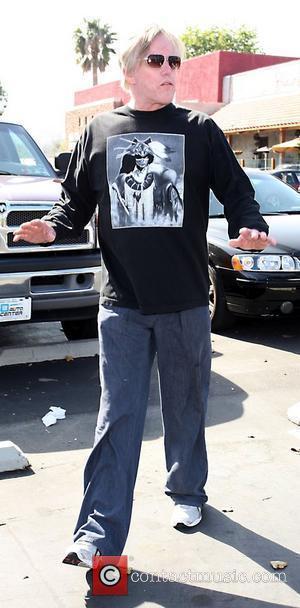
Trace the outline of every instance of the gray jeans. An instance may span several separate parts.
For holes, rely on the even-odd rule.
[[[157,354],[167,473],[165,492],[176,503],[191,505],[201,505],[208,500],[204,488],[207,477],[207,460],[205,440],[205,418],[209,385],[211,358],[210,322],[208,307],[200,307],[175,313],[144,315],[137,310],[112,306],[101,305],[99,313],[100,366],[101,398],[93,449],[86,463],[84,474],[84,496],[73,540],[83,537],[97,547],[103,555],[121,555],[127,538],[131,518],[133,495],[138,466],[149,392],[151,370],[154,358]]]

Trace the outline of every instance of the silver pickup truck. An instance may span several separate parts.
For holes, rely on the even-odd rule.
[[[69,239],[49,247],[29,244],[23,241],[13,242],[13,232],[23,222],[43,217],[60,195],[60,173],[55,171],[35,142],[24,128],[20,125],[0,121],[0,332],[1,324],[41,321],[60,321],[68,340],[97,337],[97,317],[100,287],[101,261],[96,232],[95,218],[88,224],[80,237]]]

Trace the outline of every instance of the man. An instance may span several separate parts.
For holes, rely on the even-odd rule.
[[[15,233],[15,240],[24,239],[33,243],[50,243],[72,233],[80,234],[98,205],[99,211],[99,239],[103,262],[103,280],[99,317],[101,399],[93,449],[86,464],[84,475],[84,496],[74,535],[74,541],[63,562],[91,567],[93,555],[121,555],[128,533],[148,396],[151,368],[156,353],[159,375],[167,474],[165,491],[175,504],[172,520],[173,527],[198,525],[202,516],[202,506],[208,500],[204,488],[207,477],[207,462],[204,428],[210,371],[210,322],[208,304],[208,262],[206,236],[210,187],[224,205],[232,246],[247,250],[260,250],[276,242],[268,235],[268,227],[260,214],[250,182],[236,160],[223,134],[212,120],[206,115],[174,106],[172,102],[182,54],[182,44],[173,35],[158,27],[151,27],[135,40],[122,56],[123,76],[132,98],[128,105],[97,116],[86,129],[76,147],[62,189],[62,199],[44,219],[23,224]],[[136,163],[133,143],[146,146],[157,175],[173,174],[161,190],[161,196],[168,197],[169,207],[181,205],[179,220],[174,223],[172,211],[158,214],[142,223],[139,204],[143,197],[134,197],[137,213],[130,216],[130,222],[112,223],[112,205],[126,206],[133,198],[134,180],[127,181],[132,192],[126,202],[125,189],[119,191],[122,200],[116,204],[116,176],[131,171]],[[150,174],[148,188],[155,182]],[[133,146],[131,162],[128,157]]]

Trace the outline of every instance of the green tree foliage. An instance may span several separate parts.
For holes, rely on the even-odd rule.
[[[88,72],[92,70],[93,80],[93,86],[98,85],[98,70],[102,73],[104,72],[109,63],[111,54],[115,54],[115,50],[111,45],[117,40],[116,33],[111,31],[110,26],[106,24],[101,25],[99,19],[90,20],[84,19],[83,25],[75,30],[74,35],[76,59],[77,63],[81,65],[83,72]]]
[[[244,24],[237,30],[215,27],[205,30],[201,30],[198,28],[188,27],[182,35],[181,38],[185,45],[187,58],[204,54],[219,50],[231,51],[249,53],[261,53],[262,51],[258,46],[257,35],[255,31],[247,28]]]
[[[6,91],[5,90],[0,81],[0,116],[2,115],[7,105],[7,100],[8,100]]]

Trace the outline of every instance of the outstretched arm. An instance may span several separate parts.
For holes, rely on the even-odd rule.
[[[57,242],[71,235],[80,235],[94,213],[96,206],[96,199],[94,193],[91,189],[88,174],[88,163],[91,144],[88,135],[89,131],[86,128],[83,134],[77,143],[71,157],[70,162],[65,179],[62,184],[62,189],[60,201],[56,202],[51,209],[42,219],[38,219],[23,223],[14,233],[14,241],[24,240],[30,243],[45,245],[50,244],[56,240]]]
[[[255,199],[255,192],[249,179],[237,161],[234,154],[223,133],[217,126],[212,119],[208,119],[207,124],[209,131],[211,146],[211,168],[210,185],[218,200],[223,204],[225,216],[228,222],[229,243],[231,246],[247,250],[252,249],[261,250],[276,243],[275,239],[268,236],[269,228],[260,212],[259,205]]]

